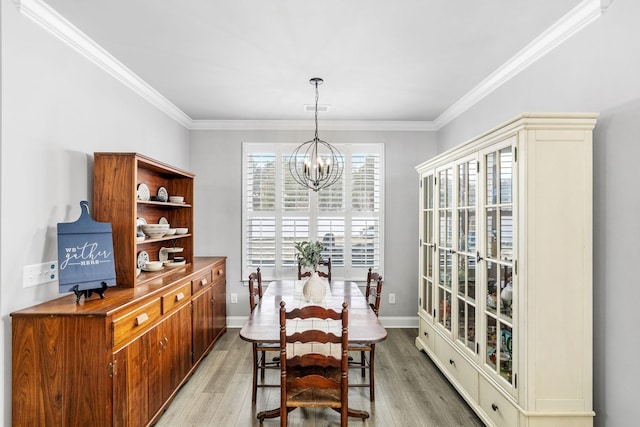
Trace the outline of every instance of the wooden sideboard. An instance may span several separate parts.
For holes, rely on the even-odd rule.
[[[104,300],[94,296],[77,304],[73,294],[12,313],[12,425],[17,426],[61,426],[80,425],[103,426],[142,426],[155,423],[179,388],[189,377],[220,335],[226,331],[226,257],[195,257],[193,262],[135,287],[116,287],[107,289]]]

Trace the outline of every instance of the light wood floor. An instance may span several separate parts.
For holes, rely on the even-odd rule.
[[[349,426],[373,427],[414,427],[483,426],[483,424],[437,369],[425,353],[417,350],[414,344],[417,329],[388,329],[388,339],[376,345],[376,402],[370,403],[367,388],[351,388],[349,394],[349,407],[367,410],[371,417],[364,422],[359,419],[349,419]],[[260,425],[256,418],[257,412],[279,406],[279,388],[259,388],[256,407],[251,405],[251,387],[252,369],[251,344],[242,340],[237,329],[229,329],[217,343],[188,382],[181,389],[156,426],[161,427],[190,426],[243,427]],[[340,426],[339,414],[331,410],[307,408],[295,410],[289,414],[289,425],[293,427],[311,427]],[[274,383],[278,380],[278,370],[267,371],[267,381]],[[264,427],[279,426],[279,419],[264,420]],[[360,379],[359,371],[351,371],[350,382]]]

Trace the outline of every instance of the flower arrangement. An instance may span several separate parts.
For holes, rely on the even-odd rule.
[[[298,252],[296,256],[301,265],[301,266],[311,268],[315,271],[317,271],[318,264],[323,261],[321,253],[323,249],[323,244],[319,241],[303,241],[299,242],[294,242],[295,247]]]

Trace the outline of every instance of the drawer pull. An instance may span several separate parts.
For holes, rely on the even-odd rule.
[[[221,276],[224,272],[225,271],[221,269],[217,271],[218,276]]]
[[[453,359],[449,359],[449,361],[450,365],[456,366],[455,365],[455,361]]]
[[[424,334],[427,338],[429,336],[428,332],[424,332]]]
[[[180,302],[183,298],[184,300],[184,293],[182,292],[178,292],[180,293],[176,294],[175,299],[176,302]]]
[[[138,326],[142,325],[145,322],[149,319],[149,316],[145,313],[143,313],[141,314],[135,318],[135,325]]]
[[[492,403],[491,407],[493,411],[498,411],[499,408],[497,404],[493,403]]]
[[[208,283],[207,279],[205,278],[201,280],[201,286],[206,286]]]

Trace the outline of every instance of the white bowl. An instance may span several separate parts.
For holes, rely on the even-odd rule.
[[[174,228],[169,228],[166,233],[165,235],[172,235],[176,234],[176,230],[178,229]]]
[[[185,234],[187,234],[188,230],[188,228],[176,228],[176,234],[180,235]]]
[[[150,261],[145,263],[145,270],[152,271],[157,271],[163,268],[163,263],[159,261]]]
[[[146,224],[141,226],[142,231],[147,235],[152,238],[158,238],[164,236],[169,228],[169,224]]]
[[[169,199],[170,202],[175,203],[183,203],[184,201],[184,197],[182,196],[170,196]]]

